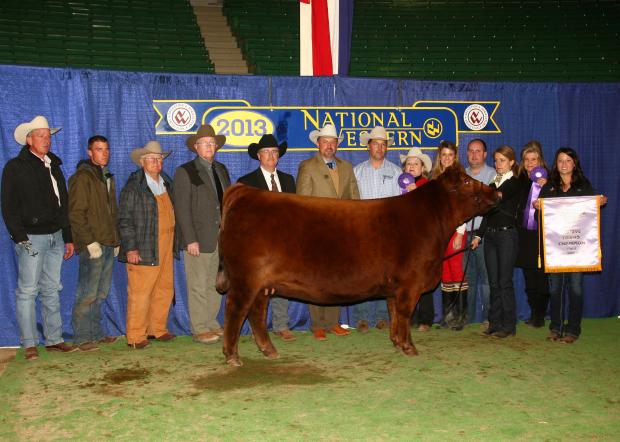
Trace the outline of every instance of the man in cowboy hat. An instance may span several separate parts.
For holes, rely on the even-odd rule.
[[[72,317],[74,336],[74,343],[78,345],[81,351],[97,351],[97,342],[110,343],[116,341],[116,337],[104,336],[101,326],[101,305],[107,298],[111,283],[114,258],[119,251],[120,238],[117,227],[118,211],[114,176],[108,169],[110,152],[108,139],[101,135],[95,135],[89,138],[87,152],[90,159],[80,161],[75,174],[69,180],[69,216],[76,249],[79,254],[79,277]]]
[[[17,143],[23,147],[16,157],[7,162],[3,171],[1,193],[1,201],[3,217],[11,238],[16,244],[18,275],[16,291],[16,313],[21,343],[25,349],[25,358],[29,360],[38,358],[37,346],[39,342],[35,305],[38,295],[42,306],[43,332],[47,351],[71,352],[78,349],[63,342],[59,292],[61,288],[61,263],[73,255],[74,248],[68,214],[68,196],[60,158],[50,152],[51,138],[61,128],[50,128],[47,119],[39,115],[31,121],[21,124],[15,129],[14,136]]]
[[[344,139],[338,136],[335,126],[328,124],[319,130],[313,130],[309,136],[310,140],[318,146],[318,154],[312,158],[305,160],[300,164],[297,177],[297,194],[344,199],[359,199],[359,192],[352,165],[348,162],[335,157],[339,143]],[[339,325],[340,307],[336,306],[323,307],[325,306],[308,305],[312,323],[312,328],[315,339],[320,340],[326,340],[326,330],[338,335],[349,335],[349,331]]]
[[[172,179],[163,171],[163,161],[171,152],[163,152],[160,143],[156,141],[149,141],[144,147],[133,150],[130,155],[133,162],[141,168],[131,173],[120,195],[118,230],[122,241],[118,261],[127,263],[128,287],[126,333],[128,345],[135,349],[143,349],[149,345],[148,337],[164,342],[173,340],[175,336],[167,330],[167,320],[174,292],[173,269],[173,260],[175,217],[172,203],[173,193]]]
[[[400,195],[400,188],[398,184],[398,179],[402,170],[395,164],[386,159],[387,148],[393,144],[393,139],[389,137],[385,129],[381,126],[377,126],[369,132],[362,132],[360,136],[361,143],[367,146],[369,153],[369,159],[355,166],[354,173],[359,187],[361,199],[371,199],[382,198]],[[387,329],[389,321],[389,317],[385,300],[377,300],[359,303],[353,306],[353,314],[357,320],[356,329],[363,333],[369,330],[370,310],[374,310],[375,327],[379,329]]]
[[[230,177],[225,165],[215,160],[215,153],[226,143],[226,136],[217,135],[211,125],[202,125],[197,132],[186,140],[187,148],[196,154],[195,158],[177,168],[174,175],[175,195],[175,206],[179,236],[179,249],[184,251],[184,258],[188,298],[188,306],[191,330],[194,340],[200,343],[209,344],[217,342],[223,334],[223,330],[217,318],[222,298],[215,290],[215,282],[219,261],[217,246],[217,240],[221,218],[221,207],[223,191],[230,185]]]
[[[279,144],[276,139],[272,134],[266,134],[261,137],[258,143],[251,143],[248,148],[248,153],[250,157],[259,161],[260,165],[256,170],[239,178],[238,182],[251,186],[274,192],[283,192],[296,193],[295,181],[293,176],[276,169],[279,160],[285,153],[287,149],[287,145],[286,141]],[[289,330],[288,299],[277,297],[271,301],[272,313],[272,325],[275,334],[285,341],[292,341],[296,340],[295,335]]]

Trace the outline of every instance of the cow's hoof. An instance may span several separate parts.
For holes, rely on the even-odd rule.
[[[403,353],[404,353],[409,356],[419,355],[417,354],[419,354],[415,346],[407,346],[402,348]]]
[[[240,367],[243,365],[239,357],[238,356],[235,356],[228,358],[226,361],[227,364],[234,367]]]
[[[261,352],[269,359],[278,359],[279,357],[279,353],[274,349],[266,349]]]

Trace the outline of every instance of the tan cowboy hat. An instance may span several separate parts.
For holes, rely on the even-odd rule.
[[[314,130],[309,134],[309,138],[313,143],[318,145],[318,138],[323,137],[337,138],[340,144],[344,138],[343,136],[338,136],[335,126],[331,124],[327,124],[319,130]]]
[[[362,145],[368,145],[369,141],[374,139],[377,140],[382,140],[387,141],[387,147],[391,146],[394,142],[394,138],[389,138],[385,129],[383,126],[377,126],[372,129],[370,133],[366,132],[360,133],[360,141]]]
[[[27,141],[26,140],[27,135],[32,131],[36,129],[50,129],[51,136],[61,130],[61,128],[50,128],[47,119],[43,116],[38,115],[32,121],[20,124],[16,128],[14,133],[14,137],[18,144],[22,145],[26,145]]]
[[[136,165],[141,166],[140,161],[143,156],[150,154],[161,154],[165,158],[170,155],[171,152],[163,152],[162,148],[159,142],[155,141],[149,141],[144,147],[135,149],[129,154],[132,160]]]
[[[197,140],[203,137],[211,137],[215,138],[219,150],[226,142],[226,136],[222,135],[216,135],[214,130],[211,125],[203,125],[198,129],[197,133],[188,137],[186,141],[186,145],[190,150],[194,152],[196,151],[194,146]]]
[[[412,147],[406,155],[400,155],[400,162],[404,165],[407,159],[411,157],[418,158],[421,160],[425,167],[427,172],[430,173],[432,168],[432,161],[430,157],[426,154],[422,153],[420,149],[416,147]]]

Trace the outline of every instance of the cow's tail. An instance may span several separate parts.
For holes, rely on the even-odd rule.
[[[221,294],[225,294],[229,290],[230,286],[230,282],[226,271],[224,266],[223,259],[220,251],[218,271],[216,278],[216,290]]]
[[[224,259],[223,261],[221,243],[218,248],[219,261],[218,270],[216,277],[216,290],[221,294],[225,294],[229,290],[230,284],[226,270],[224,266]]]

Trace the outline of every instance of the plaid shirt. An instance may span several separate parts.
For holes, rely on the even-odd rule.
[[[384,158],[383,164],[377,169],[373,168],[369,160],[363,162],[354,167],[354,172],[358,185],[361,199],[373,199],[401,195],[401,190],[398,184],[398,178],[403,171],[398,166]]]

